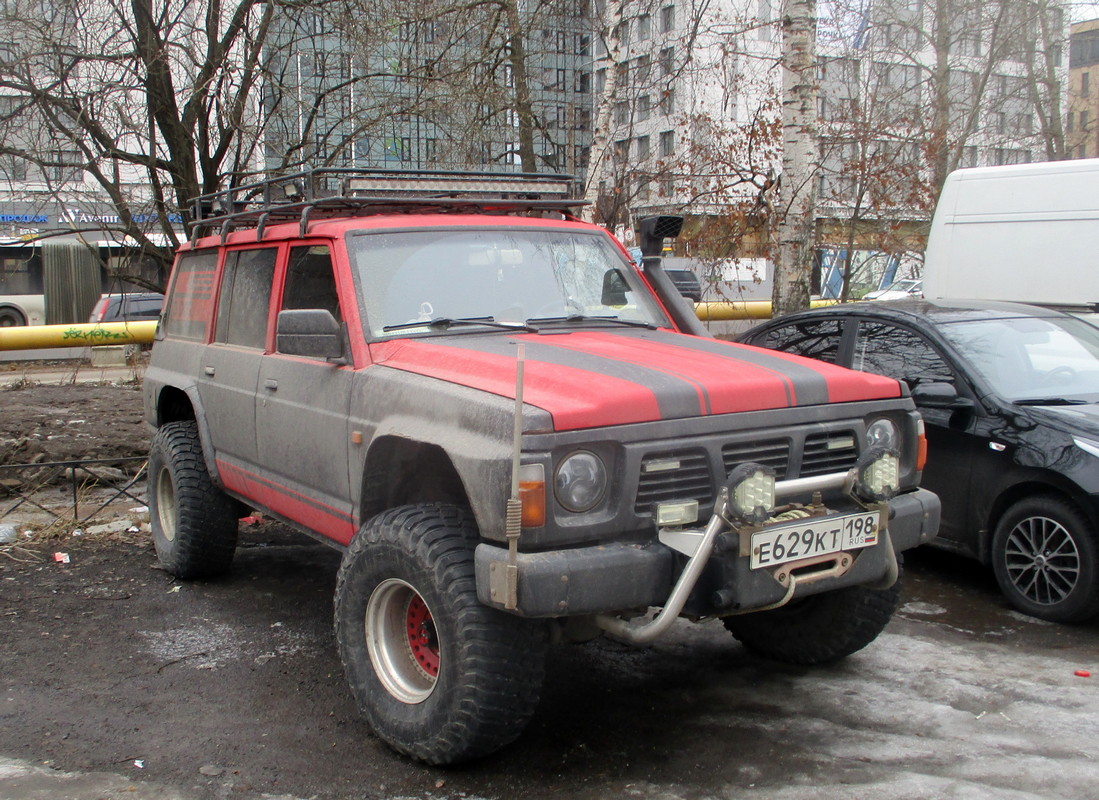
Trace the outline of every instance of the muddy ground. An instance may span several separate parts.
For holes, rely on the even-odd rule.
[[[429,769],[395,754],[373,737],[358,715],[344,680],[332,631],[332,600],[340,553],[271,522],[245,526],[232,572],[218,581],[180,582],[161,570],[146,535],[128,530],[92,537],[61,526],[40,537],[0,546],[0,798],[78,798],[82,800],[263,800],[367,798],[445,800],[641,798],[645,800],[816,800],[823,797],[884,799],[1094,798],[1099,744],[1099,687],[1087,673],[1099,673],[1099,622],[1064,627],[1035,621],[1006,608],[990,575],[975,564],[928,550],[909,554],[903,606],[884,634],[868,648],[837,665],[808,669],[777,664],[747,653],[718,623],[682,624],[653,648],[631,649],[607,640],[552,649],[542,704],[520,740],[492,757],[454,770]],[[0,393],[2,437],[46,454],[132,452],[144,446],[136,386],[25,388]]]
[[[144,456],[148,450],[149,434],[143,422],[142,400],[139,382],[47,384],[35,382],[33,372],[7,373],[0,371],[0,465]]]

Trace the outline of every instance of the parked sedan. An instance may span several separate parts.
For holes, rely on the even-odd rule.
[[[164,298],[160,293],[122,293],[118,294],[103,295],[91,312],[89,319],[89,323],[145,320],[155,320],[159,318]]]
[[[1099,328],[1072,316],[1021,304],[911,300],[850,304],[788,315],[760,325],[740,337],[742,342],[811,357],[905,380],[926,422],[929,453],[922,483],[942,499],[942,520],[936,544],[976,558],[991,566],[1008,601],[1027,614],[1054,621],[1079,621],[1099,614]]]

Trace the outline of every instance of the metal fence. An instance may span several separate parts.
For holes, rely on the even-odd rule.
[[[128,499],[147,506],[144,487],[148,461],[142,457],[121,458],[49,462],[20,465],[0,465],[0,520],[10,517],[18,510],[32,508],[48,514],[52,521],[69,520],[82,524],[94,518],[110,505]],[[64,502],[47,506],[42,494],[45,488],[62,485],[61,498]],[[117,475],[108,475],[108,469],[140,464],[133,474],[120,480]]]

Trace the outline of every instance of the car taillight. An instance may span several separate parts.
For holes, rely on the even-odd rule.
[[[96,305],[93,311],[93,320],[96,322],[100,322],[104,319],[109,302],[109,299],[101,299]]]

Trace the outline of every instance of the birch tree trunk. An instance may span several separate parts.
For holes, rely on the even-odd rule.
[[[808,308],[814,240],[818,161],[816,60],[815,56],[816,0],[788,0],[782,22],[783,99],[782,104],[783,149],[777,242],[772,300],[773,315],[777,316]]]
[[[620,35],[625,0],[610,0],[606,3],[605,18],[596,20],[597,24],[606,34],[606,49],[608,53],[608,62],[605,85],[594,96],[593,134],[587,171],[587,178],[583,198],[588,204],[581,209],[580,216],[587,221],[593,221],[599,192],[600,180],[609,172],[607,163],[611,154],[611,115],[614,101],[618,94],[621,70],[622,50]]]

